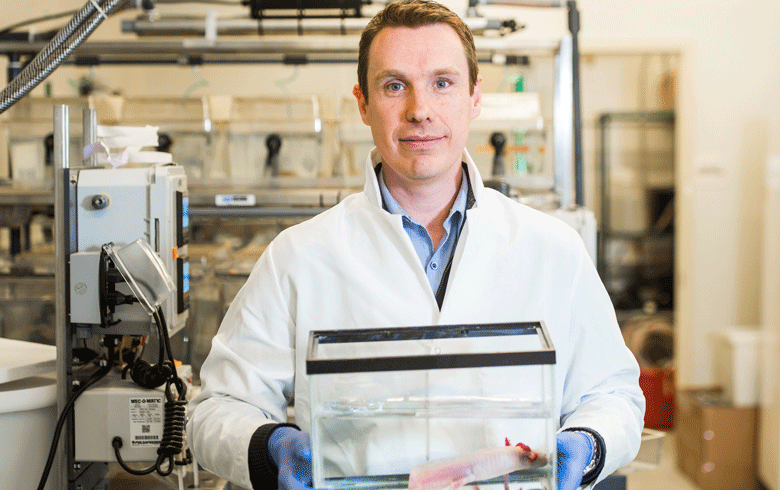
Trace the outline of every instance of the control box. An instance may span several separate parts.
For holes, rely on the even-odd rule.
[[[70,256],[71,288],[71,323],[100,324],[97,301],[99,256],[103,245],[110,242],[121,247],[140,238],[148,242],[162,260],[175,283],[177,292],[163,303],[162,308],[171,336],[184,327],[188,316],[190,284],[188,254],[189,232],[189,210],[186,173],[180,165],[156,165],[142,168],[90,168],[73,171],[71,177],[76,179],[76,237],[79,250]],[[140,304],[117,305],[114,318],[121,321],[118,334],[147,334],[151,320]],[[132,291],[124,284],[118,283],[117,291],[130,295]]]

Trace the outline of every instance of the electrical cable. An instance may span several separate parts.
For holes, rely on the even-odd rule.
[[[169,356],[170,360],[165,360],[166,352],[166,343],[160,328],[160,319],[157,320],[158,330],[158,361],[154,366],[148,362],[140,359],[135,361],[130,368],[131,379],[138,385],[148,389],[153,389],[163,385],[169,379],[176,374],[172,355]],[[156,311],[155,317],[158,318]]]
[[[166,397],[163,439],[158,450],[159,455],[169,457],[171,472],[175,463],[174,456],[181,453],[184,441],[186,421],[186,397],[187,387],[179,377],[174,360],[169,333],[162,309],[158,307],[156,312],[159,325],[164,341],[167,353],[172,365],[172,375],[168,380],[166,386]],[[171,384],[175,385],[179,397],[175,399],[170,390]],[[181,464],[188,464],[188,462],[182,462]],[[188,460],[191,460],[188,453]]]
[[[77,392],[74,392],[63,408],[54,431],[53,439],[47,460],[38,486],[38,490],[44,490],[49,474],[51,470],[56,453],[60,435],[68,414],[72,410],[77,398],[92,385],[98,381],[111,371],[111,365],[107,363],[106,365],[94,373],[82,386]]]
[[[145,361],[137,360],[131,369],[131,378],[140,385],[149,388],[153,383],[155,388],[165,382],[165,389],[166,401],[164,405],[164,421],[163,434],[160,445],[157,451],[158,455],[157,459],[153,465],[142,470],[137,470],[129,467],[123,460],[119,451],[123,444],[121,437],[117,436],[112,439],[112,445],[116,458],[122,469],[131,474],[141,476],[149,474],[155,471],[162,476],[170,476],[176,464],[189,464],[185,462],[175,462],[175,455],[181,453],[184,443],[184,437],[186,421],[186,386],[179,377],[176,368],[167,327],[162,309],[158,307],[154,314],[158,330],[159,346],[159,354],[158,363],[153,366]],[[171,385],[175,385],[178,395],[174,396],[171,390]],[[168,467],[162,467],[167,460]]]

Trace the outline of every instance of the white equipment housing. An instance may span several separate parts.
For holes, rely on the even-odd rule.
[[[74,414],[75,432],[75,458],[79,461],[115,462],[116,458],[112,444],[113,437],[120,436],[123,442],[120,452],[123,461],[154,461],[158,458],[157,451],[163,438],[165,393],[164,386],[156,389],[148,389],[140,387],[129,379],[122,379],[117,376],[107,376],[82,394],[76,401]],[[182,365],[176,370],[191,392],[192,385],[188,382],[193,374],[190,365]]]

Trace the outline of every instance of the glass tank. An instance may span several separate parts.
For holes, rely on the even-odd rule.
[[[424,490],[453,487],[522,490],[554,489],[555,476],[555,433],[557,426],[553,398],[555,351],[543,323],[522,323],[457,325],[311,332],[307,359],[310,393],[314,488],[355,489],[406,488]]]
[[[370,150],[375,146],[370,127],[363,123],[355,97],[342,97],[339,102],[339,121],[338,132],[339,148],[337,165],[333,173],[344,176],[363,176],[366,158]]]
[[[191,186],[215,186],[289,185],[319,177],[322,172],[323,128],[321,101],[318,96],[250,97],[215,95],[199,97],[133,97],[98,95],[78,98],[25,98],[9,110],[9,117],[0,122],[0,143],[8,146],[7,156],[0,155],[0,179],[10,179],[22,187],[52,187],[53,143],[50,131],[53,105],[68,104],[71,130],[70,166],[82,166],[82,145],[80,139],[83,108],[95,109],[98,123],[105,126],[138,126],[153,125],[159,128],[157,150],[172,154],[174,162],[184,167]]]

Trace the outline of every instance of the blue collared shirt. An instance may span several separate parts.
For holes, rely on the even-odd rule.
[[[438,248],[434,250],[432,240],[426,228],[410,217],[393,197],[385,184],[382,171],[378,172],[378,181],[384,207],[392,214],[401,214],[404,228],[411,240],[423,267],[434,294],[437,292],[445,269],[454,251],[467,205],[468,180],[464,168],[460,189],[447,218],[444,222],[445,233],[440,240]]]

